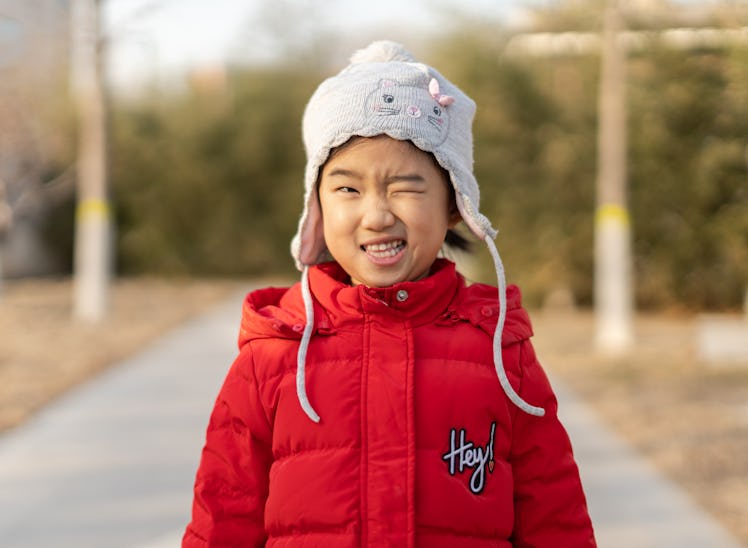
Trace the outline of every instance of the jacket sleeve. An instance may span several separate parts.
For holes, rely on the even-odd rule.
[[[513,545],[518,548],[541,547],[566,548],[595,547],[595,540],[577,467],[573,455],[569,437],[557,417],[557,402],[547,378],[537,359],[529,339],[519,343],[519,356],[521,377],[519,393],[526,401],[544,407],[546,412],[544,417],[531,416],[517,409],[514,422],[512,447],[510,457],[514,478],[515,520],[513,538]]]
[[[196,477],[191,521],[183,537],[182,548],[264,546],[266,539],[263,516],[268,490],[268,476],[272,460],[270,423],[260,401],[250,345],[244,346],[228,373],[216,401],[207,429],[206,440]]]

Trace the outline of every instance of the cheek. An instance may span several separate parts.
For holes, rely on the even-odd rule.
[[[321,204],[322,206],[322,223],[325,236],[338,232],[350,229],[354,222],[353,219],[354,215],[350,208],[346,208],[343,204],[336,204],[331,200],[323,200]]]
[[[330,225],[331,227],[335,227],[344,226],[350,223],[350,216],[343,210],[339,208],[335,208],[326,214],[323,214],[323,221]]]
[[[449,219],[449,205],[447,197],[438,195],[433,197],[417,211],[418,223],[422,225],[425,224],[435,228],[447,223]]]

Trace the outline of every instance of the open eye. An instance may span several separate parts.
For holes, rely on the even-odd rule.
[[[356,188],[345,186],[341,186],[334,189],[338,192],[344,193],[347,194],[352,194],[357,192]]]
[[[438,106],[434,106],[433,109],[433,111],[436,116],[440,116],[442,112],[440,108]]]
[[[393,95],[385,94],[383,97],[384,102],[389,104],[394,102],[394,97]]]

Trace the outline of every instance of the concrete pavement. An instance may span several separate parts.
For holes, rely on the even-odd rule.
[[[608,429],[592,411],[557,380],[553,383],[559,402],[559,415],[572,440],[599,546],[603,548],[737,548],[742,545],[710,516],[705,513],[682,489],[662,476],[646,461],[619,437]]]
[[[224,375],[234,356],[241,300],[238,294],[210,312],[186,324],[90,382],[66,394],[22,426],[0,437],[0,545],[4,548],[163,548],[179,546],[182,531],[189,518],[192,485],[209,413]],[[666,480],[601,423],[596,415],[556,380],[554,385],[559,396],[562,419],[571,433],[600,547],[605,548],[732,548],[741,546],[710,517],[703,513],[681,489]]]
[[[127,548],[154,545],[179,546],[179,533],[189,519],[192,486],[209,414],[224,374],[234,357],[241,298],[238,294],[229,302],[175,330],[146,349],[54,402],[30,421],[0,437],[0,545],[4,548]]]

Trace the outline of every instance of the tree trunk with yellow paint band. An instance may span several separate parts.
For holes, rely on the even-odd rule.
[[[598,349],[606,353],[618,354],[627,350],[633,342],[632,311],[630,222],[626,206],[626,141],[625,74],[625,53],[619,41],[621,27],[620,0],[608,0],[604,15],[599,100],[597,211],[595,218],[595,286],[594,291],[596,323],[595,343]]]
[[[104,93],[101,70],[99,7],[99,0],[75,0],[72,12],[73,21],[72,28],[74,49],[72,83],[79,116],[79,131],[77,171],[78,204],[76,214],[73,313],[76,318],[94,322],[100,321],[107,315],[112,264],[112,234],[110,209],[108,203],[107,180],[106,120]]]

